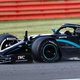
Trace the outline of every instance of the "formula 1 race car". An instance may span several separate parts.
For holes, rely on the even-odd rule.
[[[34,61],[33,60],[41,62],[49,62],[49,63],[58,61],[62,59],[75,58],[80,58],[80,25],[75,24],[71,24],[65,23],[67,24],[63,24],[58,30],[56,30],[53,28],[52,27],[53,34],[46,34],[44,35],[42,34],[31,36],[28,37],[27,32],[26,30],[24,40],[19,40],[14,36],[10,34],[1,34],[0,37],[0,62],[2,63],[11,62],[9,63],[14,63],[16,61],[22,60],[26,60],[30,62]]]

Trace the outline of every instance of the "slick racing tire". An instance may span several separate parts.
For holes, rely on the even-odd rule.
[[[48,38],[41,37],[39,38],[33,42],[32,47],[32,52],[34,60],[38,61],[42,61],[50,63],[53,62],[59,61],[61,59],[61,55],[58,47],[55,41],[56,40],[54,40],[51,38],[52,39]]]
[[[4,34],[0,35],[0,51],[14,44],[18,42],[18,39],[14,36],[10,34]]]

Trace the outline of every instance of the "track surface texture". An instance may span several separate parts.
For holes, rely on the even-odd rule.
[[[66,80],[64,79],[69,80],[67,79],[72,80],[80,80],[79,77],[80,79],[80,61],[59,61],[61,62],[53,63],[35,63],[37,62],[29,63],[22,63],[8,64],[0,64],[0,80]]]

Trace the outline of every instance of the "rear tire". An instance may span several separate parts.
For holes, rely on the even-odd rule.
[[[52,63],[50,62],[55,62],[60,60],[61,59],[58,46],[57,45],[55,41],[55,39],[54,41],[51,37],[50,39],[48,38],[40,37],[42,38],[39,38],[33,42],[32,47],[32,52],[34,60],[40,61],[41,62],[42,61]]]

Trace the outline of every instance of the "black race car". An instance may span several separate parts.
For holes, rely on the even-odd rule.
[[[0,62],[3,63],[9,62],[10,63],[14,63],[16,61],[26,60],[30,62],[34,61],[33,60],[41,62],[54,62],[58,61],[62,59],[80,58],[80,25],[75,24],[71,24],[65,23],[67,24],[63,24],[58,30],[56,30],[53,28],[52,27],[53,34],[46,34],[44,35],[42,34],[31,36],[28,37],[27,32],[26,30],[24,40],[19,40],[14,36],[10,34],[1,34],[0,37]]]

